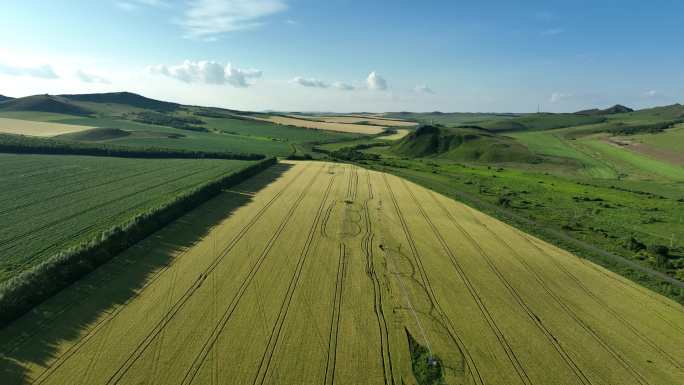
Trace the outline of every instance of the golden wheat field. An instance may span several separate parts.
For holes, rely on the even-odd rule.
[[[322,115],[320,116],[298,116],[302,118],[334,123],[354,124],[366,122],[373,125],[399,127],[414,127],[418,125],[418,123],[400,120],[388,119],[383,119],[367,116],[347,115],[349,116],[326,116]]]
[[[92,127],[76,125],[47,122],[32,121],[6,118],[0,118],[0,133],[4,133],[24,135],[30,136],[49,137],[92,129]]]
[[[370,134],[370,135],[382,133],[387,127],[370,125],[326,122],[321,122],[292,117],[280,116],[270,116],[263,118],[255,118],[255,119],[267,121],[278,124],[332,131],[365,134]]]
[[[672,385],[684,383],[684,307],[644,289],[604,269],[528,235],[457,202],[396,177],[348,165],[318,162],[284,162],[214,199],[119,256],[0,332],[0,367],[4,384],[414,384],[409,351],[408,334],[441,359],[447,384],[599,385],[610,384]]]

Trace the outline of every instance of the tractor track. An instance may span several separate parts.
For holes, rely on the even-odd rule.
[[[376,273],[374,265],[373,246],[374,235],[370,216],[369,201],[374,199],[373,189],[370,180],[370,172],[366,171],[367,179],[367,185],[369,197],[364,202],[364,214],[366,228],[366,232],[362,240],[362,247],[366,260],[366,272],[372,284],[373,290],[373,310],[377,321],[380,340],[381,356],[381,360],[383,372],[384,385],[395,384],[392,363],[391,351],[389,343],[389,335],[387,323],[383,308],[382,291],[382,287]]]
[[[269,371],[271,362],[279,343],[280,335],[288,314],[290,306],[302,274],[303,267],[316,238],[317,229],[332,187],[335,180],[333,176],[327,186],[320,204],[318,208],[306,240],[305,244],[300,253],[295,271],[291,279],[285,296],[274,325],[268,340],[266,348],[259,363],[258,369],[252,384],[264,384]]]
[[[575,375],[583,385],[589,385],[593,384],[553,334],[541,321],[541,320],[534,312],[496,266],[491,258],[480,246],[475,240],[453,217],[440,202],[435,199],[441,211],[445,213],[450,222],[457,228],[468,241],[478,252],[492,272],[496,275],[497,279],[504,285],[511,296],[513,297],[520,308],[530,319],[537,328],[547,339],[557,352],[562,360]],[[411,190],[409,188],[405,181],[401,180],[405,188],[412,198],[424,218],[430,222],[429,218]],[[432,223],[431,226],[437,237],[442,239],[440,243],[444,242],[443,246],[448,247],[447,243],[438,232],[437,228]]]
[[[339,246],[339,253],[336,282],[332,306],[332,314],[330,326],[328,348],[323,385],[333,385],[335,380],[335,373],[337,354],[337,350],[339,334],[340,317],[342,309],[343,294],[347,268],[347,258],[346,245],[340,241]]]
[[[437,299],[426,272],[422,264],[421,259],[409,230],[394,193],[387,179],[387,175],[383,173],[382,176],[389,193],[392,202],[398,217],[403,231],[411,250],[412,255],[418,266],[422,277],[425,283],[424,287],[432,304],[433,308],[437,310],[442,321],[446,323],[448,327],[440,323],[447,332],[460,351],[475,382],[481,385],[486,383],[482,377],[476,365],[465,344],[454,330],[456,329],[451,321],[443,310]],[[516,361],[522,370],[522,373],[518,373],[522,381],[527,385],[531,385],[532,383],[517,359],[505,338],[494,322],[490,314],[491,322],[490,327],[499,333],[495,333],[497,338],[501,337],[500,342],[504,342],[508,346],[508,350],[504,349],[507,354],[510,352],[512,356],[508,356],[512,363]],[[470,282],[463,273],[450,250],[448,250],[451,261],[454,266],[461,275],[464,282]],[[480,304],[481,299],[476,295],[476,301]],[[425,218],[431,226],[435,227],[429,219]],[[483,307],[487,315],[489,313],[482,302]],[[439,240],[443,241],[440,234]],[[514,366],[517,372],[518,367]],[[472,287],[467,284],[469,289]]]
[[[244,226],[215,260],[204,271],[195,282],[192,286],[188,288],[181,298],[176,302],[170,312],[166,314],[137,346],[135,350],[131,353],[117,370],[107,380],[106,384],[115,384],[119,382],[132,366],[166,326],[185,305],[194,294],[202,285],[208,274],[211,274],[221,262],[261,217],[263,214],[282,194],[305,170],[304,168],[297,176],[287,184],[284,188],[274,195],[268,203],[261,208],[248,224]],[[313,178],[295,201],[289,212],[284,216],[287,220],[306,194],[316,178]],[[282,231],[282,227],[279,228],[275,236],[279,235]],[[243,286],[250,276],[249,274],[243,282],[241,286]],[[266,247],[270,250],[272,243],[268,243]],[[254,270],[255,265],[250,273]],[[241,297],[244,291],[239,296]]]

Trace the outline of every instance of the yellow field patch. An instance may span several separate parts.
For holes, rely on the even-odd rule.
[[[355,124],[334,123],[328,122],[319,122],[310,120],[291,117],[279,116],[270,116],[266,118],[255,118],[255,119],[267,121],[278,124],[287,125],[324,130],[343,132],[365,134],[369,134],[371,135],[381,133],[387,128],[385,127],[369,125]]]
[[[351,124],[365,122],[375,125],[383,126],[402,127],[413,127],[418,125],[417,123],[408,121],[387,119],[382,119],[371,117],[351,115],[349,116],[300,116],[303,118],[317,120],[334,123],[338,123]]]
[[[48,122],[43,122],[23,120],[18,119],[0,118],[0,132],[4,133],[24,135],[30,136],[49,137],[92,129],[94,127],[85,126],[64,124]]]
[[[406,129],[397,129],[395,134],[384,136],[379,137],[379,139],[389,140],[396,141],[394,140],[399,140],[408,135],[410,131]]]
[[[20,384],[416,384],[411,368],[407,332],[442,360],[447,384],[684,384],[684,307],[623,278],[450,199],[396,177],[343,164],[316,162],[283,163],[223,194],[130,249],[0,332],[0,369],[3,385]]]

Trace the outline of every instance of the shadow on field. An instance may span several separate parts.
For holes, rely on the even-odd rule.
[[[0,330],[0,381],[1,385],[36,383],[35,372],[30,379],[27,366],[51,366],[65,348],[58,348],[64,345],[72,347],[65,354],[75,353],[84,339],[85,331],[97,328],[99,323],[123,304],[132,299],[164,268],[169,266],[174,256],[202,240],[214,226],[231,216],[237,209],[251,202],[253,195],[275,181],[292,166],[285,164],[277,164],[214,198],[131,248],[42,304],[15,322]],[[102,347],[91,359],[107,360],[106,347]],[[71,379],[76,383],[87,380],[88,373],[79,373],[86,376],[80,379]],[[43,368],[35,371],[41,373]]]

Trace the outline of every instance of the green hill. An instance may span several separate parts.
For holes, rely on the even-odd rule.
[[[545,130],[585,125],[601,123],[607,119],[602,116],[583,115],[568,113],[538,113],[536,114],[530,114],[523,116],[506,120],[489,121],[478,125],[489,131],[498,132],[528,131],[541,130]]]
[[[7,100],[0,104],[0,111],[28,111],[43,112],[58,113],[72,115],[89,115],[93,112],[77,105],[62,97],[49,95],[37,95]]]
[[[611,107],[603,110],[597,108],[579,111],[574,114],[591,116],[604,115],[611,115],[625,113],[633,112],[634,110],[628,107],[618,104]]]
[[[12,100],[13,98],[2,95],[0,95],[0,102],[3,102],[8,100]]]
[[[86,102],[124,105],[137,108],[154,110],[161,112],[169,112],[177,110],[180,106],[179,104],[152,99],[136,94],[128,92],[117,92],[115,93],[83,94],[59,95],[62,97],[75,102]]]
[[[430,125],[423,125],[392,146],[391,151],[398,155],[410,157],[436,157],[460,161],[489,162],[521,162],[528,163],[537,161],[537,157],[529,151],[527,147],[508,137],[486,132],[481,130],[465,128],[448,128]]]

